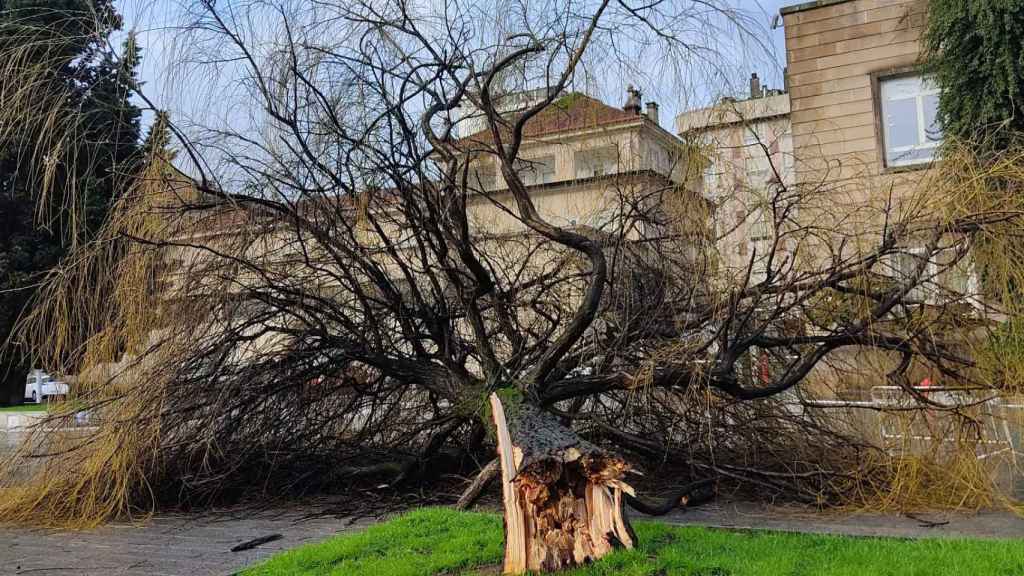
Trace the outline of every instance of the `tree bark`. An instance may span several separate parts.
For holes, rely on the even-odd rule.
[[[455,508],[459,510],[465,510],[472,506],[480,496],[483,491],[499,472],[499,459],[495,458],[485,465],[478,474],[469,487],[465,490],[456,503]]]
[[[505,533],[504,574],[521,574],[527,571],[546,572],[582,565],[601,558],[616,547],[632,548],[637,540],[624,512],[623,493],[633,495],[633,489],[621,480],[630,467],[624,460],[580,438],[550,415],[524,402],[507,408],[497,394],[491,394],[490,401],[497,439],[504,507]]]

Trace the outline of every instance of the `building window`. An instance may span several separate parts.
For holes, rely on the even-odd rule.
[[[722,174],[714,163],[709,163],[705,168],[703,176],[704,196],[709,199],[714,200],[718,198],[720,190],[719,189],[720,177]]]
[[[532,159],[522,159],[517,161],[517,171],[524,185],[530,186],[550,183],[554,181],[555,171],[555,161],[553,155]]]
[[[768,258],[774,247],[775,232],[772,214],[764,202],[750,210],[747,216],[747,232],[750,249],[755,254],[751,272],[751,283],[759,283],[767,279],[768,265]]]
[[[901,76],[880,80],[880,101],[886,166],[895,167],[926,163],[934,159],[943,135],[937,120],[937,111],[940,91],[933,81],[919,76]]]
[[[772,142],[767,133],[766,126],[760,125],[746,128],[744,134],[745,168],[748,179],[752,185],[759,185],[764,183],[771,168],[769,154],[766,149],[770,150]]]
[[[618,157],[614,146],[600,148],[580,151],[576,152],[574,158],[576,179],[602,176],[616,173],[618,170]]]
[[[935,298],[935,281],[938,275],[938,265],[929,255],[923,247],[908,247],[895,255],[895,280],[902,284],[911,283],[915,284],[907,294],[909,300],[915,302],[932,302]],[[919,266],[923,266],[920,276],[915,280],[915,273]]]
[[[487,162],[476,162],[470,169],[469,184],[471,189],[479,191],[488,191],[496,189],[497,185],[497,179],[496,168],[493,163]]]
[[[893,254],[887,266],[887,273],[895,281],[902,284],[913,281],[914,285],[907,294],[908,301],[932,304],[960,302],[980,306],[981,298],[979,280],[970,255],[959,254],[957,247],[946,247],[930,253],[922,246],[908,246]],[[914,274],[921,266],[921,275],[914,281]]]
[[[969,302],[976,306],[980,305],[981,299],[979,280],[975,267],[970,259],[964,259],[949,269],[946,273],[945,283],[953,293],[953,297]]]

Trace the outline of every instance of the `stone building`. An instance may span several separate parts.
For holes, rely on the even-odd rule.
[[[714,208],[709,221],[717,244],[716,254],[728,277],[735,281],[746,276],[747,268],[751,268],[750,281],[755,283],[764,279],[766,260],[772,246],[775,232],[770,207],[773,196],[780,191],[779,183],[791,187],[794,175],[789,96],[784,91],[763,87],[755,72],[751,77],[749,94],[742,99],[724,98],[712,106],[685,112],[676,117],[676,129],[681,138],[702,151],[706,161],[696,187]]]
[[[785,31],[787,71],[795,173],[794,184],[805,190],[820,190],[828,199],[821,210],[809,210],[807,216],[839,226],[864,228],[863,240],[869,244],[876,242],[879,223],[899,215],[913,214],[926,219],[936,200],[928,191],[928,176],[935,163],[944,134],[936,119],[939,89],[918,67],[927,3],[922,0],[819,0],[781,8]],[[935,283],[973,298],[979,297],[977,276],[968,264],[935,275],[952,254],[938,253],[925,264]],[[910,272],[921,258],[922,247],[909,240],[889,264],[896,277]],[[926,286],[912,294],[932,301],[937,291]]]
[[[642,95],[630,86],[625,106],[621,108],[612,106],[586,94],[575,92],[564,95],[526,123],[519,158],[518,173],[529,190],[540,215],[556,226],[587,225],[610,230],[621,224],[624,212],[634,200],[646,205],[662,200],[663,192],[678,188],[695,174],[689,174],[683,142],[660,125],[658,103],[649,102],[642,108]],[[469,188],[480,193],[471,211],[479,229],[495,233],[511,233],[521,228],[509,212],[494,208],[495,204],[510,206],[514,204],[493,151],[492,136],[488,127],[459,140],[458,147],[471,158]],[[519,111],[510,109],[507,114],[513,116]],[[632,234],[643,234],[642,230],[631,230]]]
[[[943,134],[935,122],[939,89],[917,71],[921,35],[924,26],[926,2],[919,0],[820,0],[781,8],[784,25],[794,153],[800,160],[796,168],[796,183],[847,182],[864,194],[892,185],[901,190],[911,190],[920,179],[919,171],[929,168]]]
[[[848,253],[870,249],[877,244],[882,223],[901,217],[927,218],[930,202],[925,188],[942,140],[942,131],[936,122],[939,88],[919,72],[920,37],[924,28],[926,3],[919,0],[819,0],[781,8],[786,44],[786,91],[766,91],[753,76],[750,94],[741,99],[724,99],[711,107],[684,112],[675,119],[679,136],[700,143],[710,160],[699,189],[717,205],[714,213],[719,261],[736,277],[752,267],[751,282],[764,277],[763,262],[775,231],[763,206],[781,182],[799,202],[801,212],[794,225],[811,224],[844,234],[840,243]],[[963,293],[977,292],[977,279],[968,265],[934,275],[933,282]],[[895,278],[910,272],[919,261],[920,247],[909,240],[886,265]],[[927,267],[941,270],[947,254],[937,254]],[[828,252],[825,247],[804,247],[803,255]],[[924,289],[912,295],[930,299],[936,291]]]

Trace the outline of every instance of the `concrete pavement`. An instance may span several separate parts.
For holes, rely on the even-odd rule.
[[[279,552],[306,543],[319,541],[343,532],[362,529],[373,521],[351,522],[345,519],[307,517],[320,511],[317,507],[304,505],[284,510],[261,511],[241,510],[188,515],[180,514],[162,515],[137,524],[117,523],[94,530],[78,532],[0,528],[0,573],[15,575],[37,574],[50,576],[225,576]],[[232,548],[244,542],[273,534],[280,534],[282,538],[247,551],[231,552]]]
[[[946,512],[917,513],[912,516],[864,513],[818,512],[804,507],[769,505],[745,502],[713,502],[695,509],[686,511],[676,510],[659,519],[675,524],[707,526],[734,529],[758,529],[808,533],[838,534],[856,536],[876,536],[910,538],[985,538],[1024,539],[1024,517],[1005,511],[983,511],[973,514]]]

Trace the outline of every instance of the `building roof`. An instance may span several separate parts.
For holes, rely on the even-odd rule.
[[[712,106],[688,111],[679,114],[675,119],[677,132],[681,135],[693,132],[736,124],[749,123],[786,116],[790,113],[790,103],[789,94],[783,93],[764,97],[744,100],[723,100]]]
[[[848,2],[853,0],[812,0],[809,1],[787,6],[780,8],[780,14],[784,16],[795,13],[832,5]]]
[[[536,137],[565,132],[570,132],[590,128],[602,127],[647,120],[646,116],[608,105],[596,99],[581,93],[573,92],[553,101],[549,106],[527,121],[523,131],[524,138]],[[484,129],[457,141],[456,145],[475,144],[488,144],[492,142],[490,129]]]

